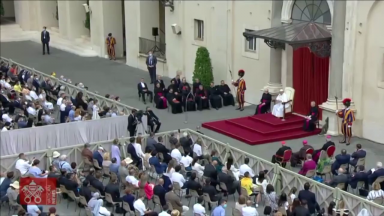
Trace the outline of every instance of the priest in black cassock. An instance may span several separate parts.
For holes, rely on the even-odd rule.
[[[196,78],[194,83],[193,84],[193,90],[192,88],[193,92],[194,96],[195,95],[197,90],[199,89],[199,87],[201,84],[200,80],[197,78]]]
[[[182,96],[182,100],[183,104],[181,105],[184,107],[184,111],[196,111],[196,106],[195,102],[193,98],[193,94],[190,87],[189,83],[186,82],[186,78],[183,78],[182,81],[180,88],[180,91]]]
[[[230,105],[234,106],[235,105],[234,98],[228,85],[226,84],[225,84],[224,80],[221,80],[221,85],[219,87],[220,94],[223,99],[223,105],[226,106]]]
[[[178,88],[180,87],[181,83],[180,75],[181,73],[182,72],[178,71],[176,77],[175,76],[172,80],[171,78],[171,82],[174,81],[174,85]]]
[[[210,88],[208,92],[209,96],[209,100],[211,104],[211,107],[216,109],[217,110],[222,107],[222,103],[220,95],[219,87],[214,85],[214,82],[211,82],[210,84]]]
[[[154,91],[154,99],[156,106],[156,108],[161,109],[166,109],[167,107],[167,101],[166,96],[164,90],[165,89],[161,87],[161,83],[158,83],[156,80],[156,83]]]
[[[195,101],[197,105],[198,110],[202,111],[204,109],[210,109],[209,104],[208,96],[207,92],[201,84],[198,89],[196,91],[195,97]]]
[[[310,111],[308,115],[304,121],[303,128],[304,131],[310,132],[315,130],[316,128],[316,123],[318,119],[318,113],[319,115],[318,108],[315,103],[316,102],[312,101]]]
[[[258,104],[256,108],[255,115],[259,114],[263,114],[267,113],[270,108],[270,104],[271,104],[272,97],[269,93],[269,92],[268,88],[265,88],[262,96],[260,100],[260,104]]]
[[[174,93],[179,92],[179,87],[176,83],[175,85],[175,80],[173,79],[172,78],[171,83],[168,87],[167,90],[169,92],[171,88],[174,94],[176,94]]]
[[[171,106],[172,113],[175,114],[182,113],[182,106],[181,101],[177,99],[177,96],[173,93],[173,89],[171,88],[170,87],[168,94],[167,93],[167,98],[168,102]]]

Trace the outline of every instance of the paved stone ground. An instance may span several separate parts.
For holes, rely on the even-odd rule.
[[[122,102],[128,105],[142,109],[146,107],[138,98],[136,86],[140,78],[144,78],[148,84],[149,79],[148,72],[133,68],[121,63],[110,61],[109,60],[95,57],[89,58],[82,57],[52,48],[51,55],[41,55],[41,45],[33,42],[25,41],[27,42],[21,42],[1,43],[1,56],[5,57],[48,74],[55,71],[58,76],[63,75],[71,79],[73,83],[82,82],[92,91],[97,91],[104,96],[107,93],[120,96]],[[159,117],[162,123],[161,131],[173,130],[179,128],[189,128],[193,129],[204,122],[253,115],[255,107],[250,105],[242,112],[237,111],[232,107],[227,107],[217,110],[190,112],[183,114],[174,115],[164,110],[154,110]],[[279,142],[270,143],[254,146],[249,145],[220,134],[209,130],[202,129],[202,132],[211,137],[268,160],[280,146]],[[382,153],[384,149],[384,145],[375,143],[364,139],[354,138],[352,144],[348,146],[337,144],[337,154],[343,147],[351,153],[355,148],[355,144],[360,143],[362,144],[368,155],[366,162],[367,168],[372,168],[378,160],[383,161]],[[325,140],[323,136],[312,136],[306,138],[310,144],[316,148],[320,148],[323,144]],[[296,151],[301,147],[302,140],[290,140],[286,143]],[[165,85],[169,84],[170,78],[164,77]],[[261,92],[254,92],[256,98],[261,96]],[[337,141],[338,137],[333,139]]]

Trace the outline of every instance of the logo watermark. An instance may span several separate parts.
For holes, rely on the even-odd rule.
[[[20,178],[20,205],[56,205],[57,200],[56,193],[56,184],[57,178]]]

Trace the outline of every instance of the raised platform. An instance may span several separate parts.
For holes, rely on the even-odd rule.
[[[202,127],[221,133],[251,145],[263,144],[273,142],[300,138],[318,134],[322,130],[318,129],[312,132],[306,132],[302,130],[304,118],[296,115],[288,114],[285,122],[269,114],[264,114],[262,115],[258,115],[239,118],[203,123]]]

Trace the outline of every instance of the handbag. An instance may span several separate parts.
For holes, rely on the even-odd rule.
[[[263,213],[265,215],[270,215],[272,212],[272,208],[269,206],[265,206]]]
[[[369,193],[369,191],[364,189],[365,188],[359,188],[359,195],[365,197],[367,197]]]

